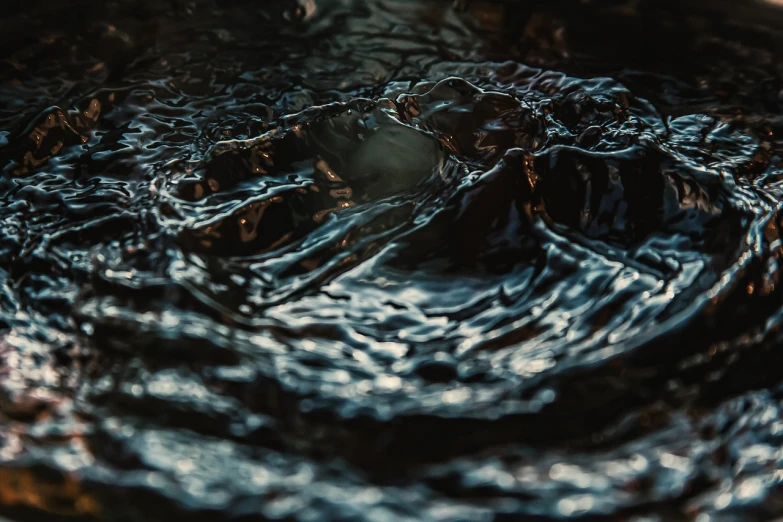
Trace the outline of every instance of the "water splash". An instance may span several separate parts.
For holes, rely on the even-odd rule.
[[[726,22],[684,3],[668,14],[649,2],[523,8],[476,1],[455,10],[449,2],[273,2],[259,6],[205,0],[184,4],[108,2],[72,24],[59,24],[63,11],[45,2],[18,13],[0,41],[9,57],[2,72],[0,255],[0,504],[15,517],[76,516],[109,520],[156,520],[188,514],[204,520],[446,520],[563,519],[761,520],[779,514],[781,376],[778,351],[780,317],[780,74],[770,44],[781,36],[750,17]],[[657,59],[632,51],[647,32],[670,27]],[[584,28],[612,27],[606,38]],[[88,7],[86,2],[67,7],[70,15]]]

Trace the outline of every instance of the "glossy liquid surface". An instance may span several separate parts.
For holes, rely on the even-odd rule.
[[[28,3],[10,9],[0,23],[0,161],[0,512],[22,520],[62,517],[119,521],[196,520],[591,520],[732,521],[765,520],[783,514],[783,384],[781,258],[783,16],[774,6],[751,2],[465,2],[371,0]]]

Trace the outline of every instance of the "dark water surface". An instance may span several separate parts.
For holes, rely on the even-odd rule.
[[[469,2],[362,0],[26,1],[6,6],[0,32],[0,513],[21,520],[193,521],[256,520],[456,521],[599,520],[636,521],[762,521],[783,515],[783,116],[783,14],[759,2],[621,1]]]

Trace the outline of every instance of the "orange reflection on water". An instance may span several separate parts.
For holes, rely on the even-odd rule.
[[[80,482],[72,476],[67,476],[59,483],[44,481],[27,469],[0,469],[0,506],[10,507],[17,506],[37,509],[41,511],[64,516],[71,516],[86,515],[99,516],[100,508],[98,502],[91,496],[82,491]]]

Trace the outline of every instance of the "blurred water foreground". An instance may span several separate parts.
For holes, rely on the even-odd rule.
[[[31,1],[4,7],[0,28],[0,513],[11,520],[200,521],[312,520],[555,521],[766,521],[783,515],[783,384],[781,254],[783,19],[772,3],[633,0],[478,2],[371,0]]]

